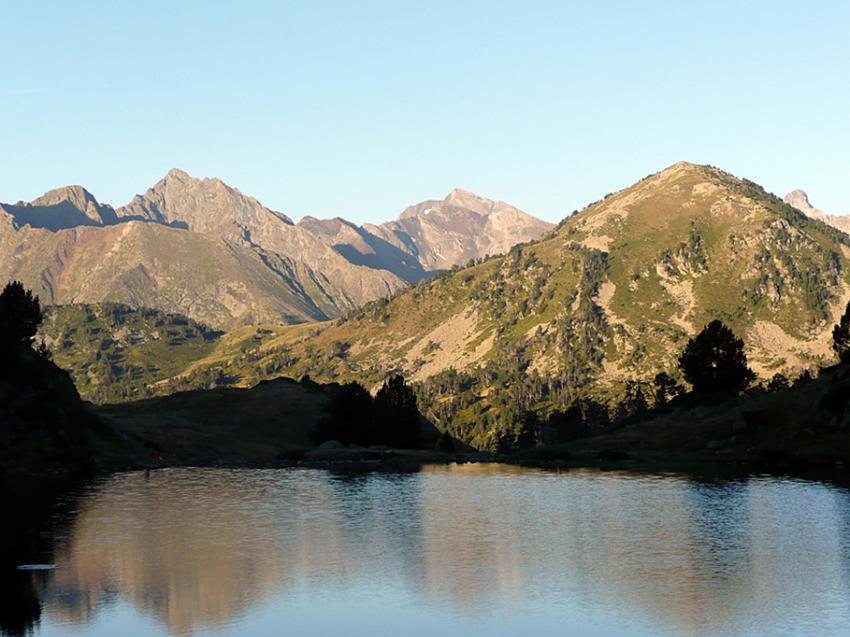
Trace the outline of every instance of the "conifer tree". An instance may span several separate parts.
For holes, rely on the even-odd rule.
[[[699,393],[716,392],[737,394],[747,388],[756,376],[749,367],[745,353],[743,340],[736,337],[733,331],[719,320],[713,320],[695,337],[690,339],[678,362],[684,377],[693,387],[694,391]]]
[[[24,288],[23,284],[17,280],[7,284],[0,295],[0,347],[7,349],[17,347],[31,347],[39,326],[43,319],[38,297],[33,295],[31,291]]]

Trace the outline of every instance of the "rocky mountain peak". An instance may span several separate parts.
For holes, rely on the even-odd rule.
[[[66,202],[70,203],[79,210],[84,211],[91,204],[95,207],[99,205],[95,197],[83,187],[79,185],[71,185],[50,190],[43,195],[33,200],[29,205],[36,206],[50,206]]]
[[[808,195],[803,189],[797,189],[792,191],[786,195],[786,199],[793,199],[803,201],[807,203],[811,203],[810,202]]]
[[[292,221],[284,214],[267,209],[254,198],[242,194],[239,190],[228,185],[216,178],[197,178],[178,168],[172,168],[163,178],[141,195],[136,195],[132,201],[118,210],[118,215],[123,218],[148,220],[202,232],[220,232],[224,227],[239,226],[253,226],[268,219],[292,225]]]
[[[455,188],[444,198],[443,202],[450,205],[467,209],[482,215],[488,215],[498,209],[497,202],[480,196],[470,191],[459,188]]]
[[[154,190],[158,187],[170,188],[178,192],[185,189],[189,189],[203,191],[208,191],[221,190],[242,197],[253,200],[253,198],[244,196],[238,189],[230,186],[217,177],[196,177],[179,168],[175,167],[168,171],[162,179],[153,186]]]
[[[428,200],[406,208],[399,217],[400,220],[408,219],[427,218],[437,213],[445,213],[451,210],[451,216],[456,217],[459,208],[482,215],[488,215],[493,209],[494,205],[493,201],[479,196],[473,192],[454,187],[442,200]]]
[[[458,203],[488,202],[491,201],[470,191],[460,188],[453,188],[446,196],[443,200],[447,202]]]
[[[818,209],[811,205],[808,195],[803,189],[796,189],[786,195],[783,199],[785,202],[797,208],[807,214]]]
[[[187,181],[195,179],[185,171],[177,167],[173,167],[166,173],[165,179],[172,179],[182,181]]]
[[[0,207],[13,217],[15,225],[19,227],[27,225],[34,228],[44,228],[52,231],[84,225],[110,225],[116,222],[116,214],[111,206],[100,204],[90,192],[78,185],[71,185],[51,190],[28,203],[20,202],[14,205],[5,204]]]
[[[164,177],[157,182],[150,190],[160,191],[172,198],[181,197],[190,192],[211,192],[219,190],[238,196],[243,196],[238,189],[230,187],[218,178],[195,177],[183,170],[175,167],[169,170]]]
[[[845,232],[850,233],[850,215],[840,215],[828,214],[820,210],[812,205],[806,192],[800,188],[787,194],[783,199],[784,202],[796,208],[808,216],[823,222]]]

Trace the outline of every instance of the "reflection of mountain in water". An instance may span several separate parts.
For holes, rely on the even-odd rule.
[[[849,613],[847,573],[850,500],[845,491],[815,484],[759,480],[718,483],[580,472],[557,474],[502,467],[471,465],[429,468],[420,473],[343,476],[314,471],[173,470],[116,476],[84,502],[47,595],[47,614],[53,622],[84,622],[118,595],[177,634],[228,624],[255,608],[305,592],[349,596],[380,586],[401,590],[411,603],[476,617],[502,611],[557,608],[590,609],[613,617],[688,634],[723,634],[814,614],[830,604],[833,611]]]

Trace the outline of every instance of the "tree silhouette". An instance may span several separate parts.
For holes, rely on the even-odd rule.
[[[718,320],[713,320],[695,337],[689,340],[679,360],[679,367],[682,371],[685,379],[692,385],[695,392],[719,392],[736,394],[745,389],[755,379],[755,375],[749,367],[745,353],[743,340],[737,338],[731,329]]]
[[[670,400],[682,393],[682,386],[671,376],[666,372],[660,372],[653,378],[653,384],[655,391],[655,405],[660,406],[665,404]]]
[[[319,422],[316,434],[316,443],[335,439],[345,445],[367,446],[380,444],[400,448],[418,448],[420,444],[420,417],[415,394],[400,375],[392,375],[373,398],[362,385],[353,382],[333,388],[325,417]]]
[[[834,327],[833,332],[833,348],[838,356],[841,363],[850,363],[850,303],[849,301],[843,315],[840,320],[839,324]]]
[[[7,284],[0,295],[0,347],[7,349],[18,347],[31,347],[39,326],[43,319],[38,297],[33,295],[31,291],[24,288],[23,284],[17,280]]]
[[[373,399],[367,390],[357,382],[351,382],[339,387],[331,397],[327,410],[327,416],[319,423],[318,432],[318,441],[336,440],[345,445],[355,444],[360,445],[367,445],[374,444]]]
[[[632,380],[627,380],[625,386],[625,395],[623,399],[619,404],[616,411],[616,419],[621,420],[632,417],[639,417],[645,415],[649,407],[647,400],[640,381]]]
[[[420,415],[415,394],[401,375],[395,374],[388,379],[375,396],[376,408],[376,419],[378,427],[386,437],[390,445],[401,448],[410,448],[419,446],[420,430]]]

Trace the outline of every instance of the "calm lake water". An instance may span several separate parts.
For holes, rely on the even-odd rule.
[[[179,469],[117,475],[84,491],[54,544],[55,571],[26,573],[42,607],[32,632],[42,636],[277,635],[461,635],[706,636],[843,635],[850,634],[850,492],[821,483],[767,477],[717,481],[590,471],[549,472],[493,465],[430,466],[417,473],[340,474],[306,469],[272,470]]]

